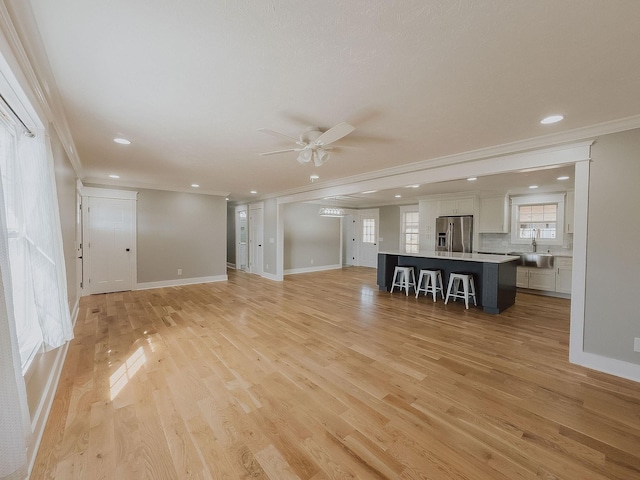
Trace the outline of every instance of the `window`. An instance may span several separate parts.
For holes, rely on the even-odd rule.
[[[72,327],[68,308],[62,244],[52,165],[44,131],[38,131],[34,137],[25,136],[8,123],[0,122],[0,169],[3,195],[0,201],[3,209],[8,246],[8,270],[11,280],[11,296],[22,369],[24,373],[42,345],[46,348],[56,348],[72,337]]]
[[[368,243],[372,244],[376,243],[375,240],[375,218],[364,218],[362,221],[362,243]]]
[[[406,253],[418,253],[419,249],[419,212],[412,209],[416,207],[402,208],[401,206],[401,242],[400,249]]]
[[[5,212],[8,237],[9,256],[13,291],[13,307],[21,361],[23,369],[27,367],[42,343],[43,338],[37,319],[36,307],[33,293],[31,273],[27,259],[29,244],[24,223],[21,219],[23,215],[19,203],[16,199],[21,194],[17,186],[17,170],[13,161],[15,153],[15,136],[12,128],[5,125],[0,125],[0,168],[6,208]]]
[[[530,205],[518,205],[518,234],[520,239],[555,239],[557,227],[557,204],[534,204]]]
[[[532,244],[535,239],[536,244],[557,245],[563,245],[564,205],[564,194],[544,194],[516,197],[512,197],[512,219],[511,242],[515,244]]]

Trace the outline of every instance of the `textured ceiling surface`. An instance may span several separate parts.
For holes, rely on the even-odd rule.
[[[248,199],[250,190],[267,195],[307,186],[310,174],[317,173],[323,182],[425,160],[584,127],[640,114],[640,2],[628,0],[531,0],[281,1],[247,0],[182,2],[175,0],[89,2],[80,0],[31,0],[30,2],[71,129],[85,181],[109,183],[108,174],[118,174],[123,185],[185,190],[194,181],[206,192],[230,192],[232,200]],[[309,126],[325,129],[344,120],[354,125],[357,130],[339,142],[328,163],[318,168],[297,163],[295,152],[263,157],[258,153],[290,147],[286,140],[257,131],[264,127],[296,137]],[[566,115],[563,123],[541,126],[540,118],[558,112]],[[128,147],[111,142],[116,135],[132,140]]]

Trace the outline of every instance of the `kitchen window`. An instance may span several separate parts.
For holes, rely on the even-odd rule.
[[[564,208],[564,194],[544,194],[530,196],[512,197],[512,235],[511,242],[515,244],[533,244],[534,240],[537,245],[563,245]]]
[[[419,213],[416,207],[401,207],[401,250],[407,253],[418,253],[419,249]]]

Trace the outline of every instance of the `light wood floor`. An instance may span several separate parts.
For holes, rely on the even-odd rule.
[[[230,270],[228,282],[85,297],[32,479],[273,479],[533,479],[640,479],[640,384],[568,364],[569,300],[519,294],[516,304],[498,317],[462,306],[377,291],[373,269],[349,268],[335,271],[287,276],[282,284]]]

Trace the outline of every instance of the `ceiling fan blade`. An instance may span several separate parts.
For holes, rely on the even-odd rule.
[[[285,138],[294,142],[298,144],[300,144],[300,140],[297,138],[275,131],[265,128],[260,128],[258,130],[264,133]]]
[[[299,149],[295,149],[291,148],[292,149],[287,149],[275,151],[268,152],[258,154],[261,156],[263,156],[277,154],[288,152],[297,151],[299,151]]]
[[[320,146],[328,145],[342,138],[350,133],[355,130],[355,127],[345,122],[336,125],[328,130],[322,134],[316,139],[314,143]]]

